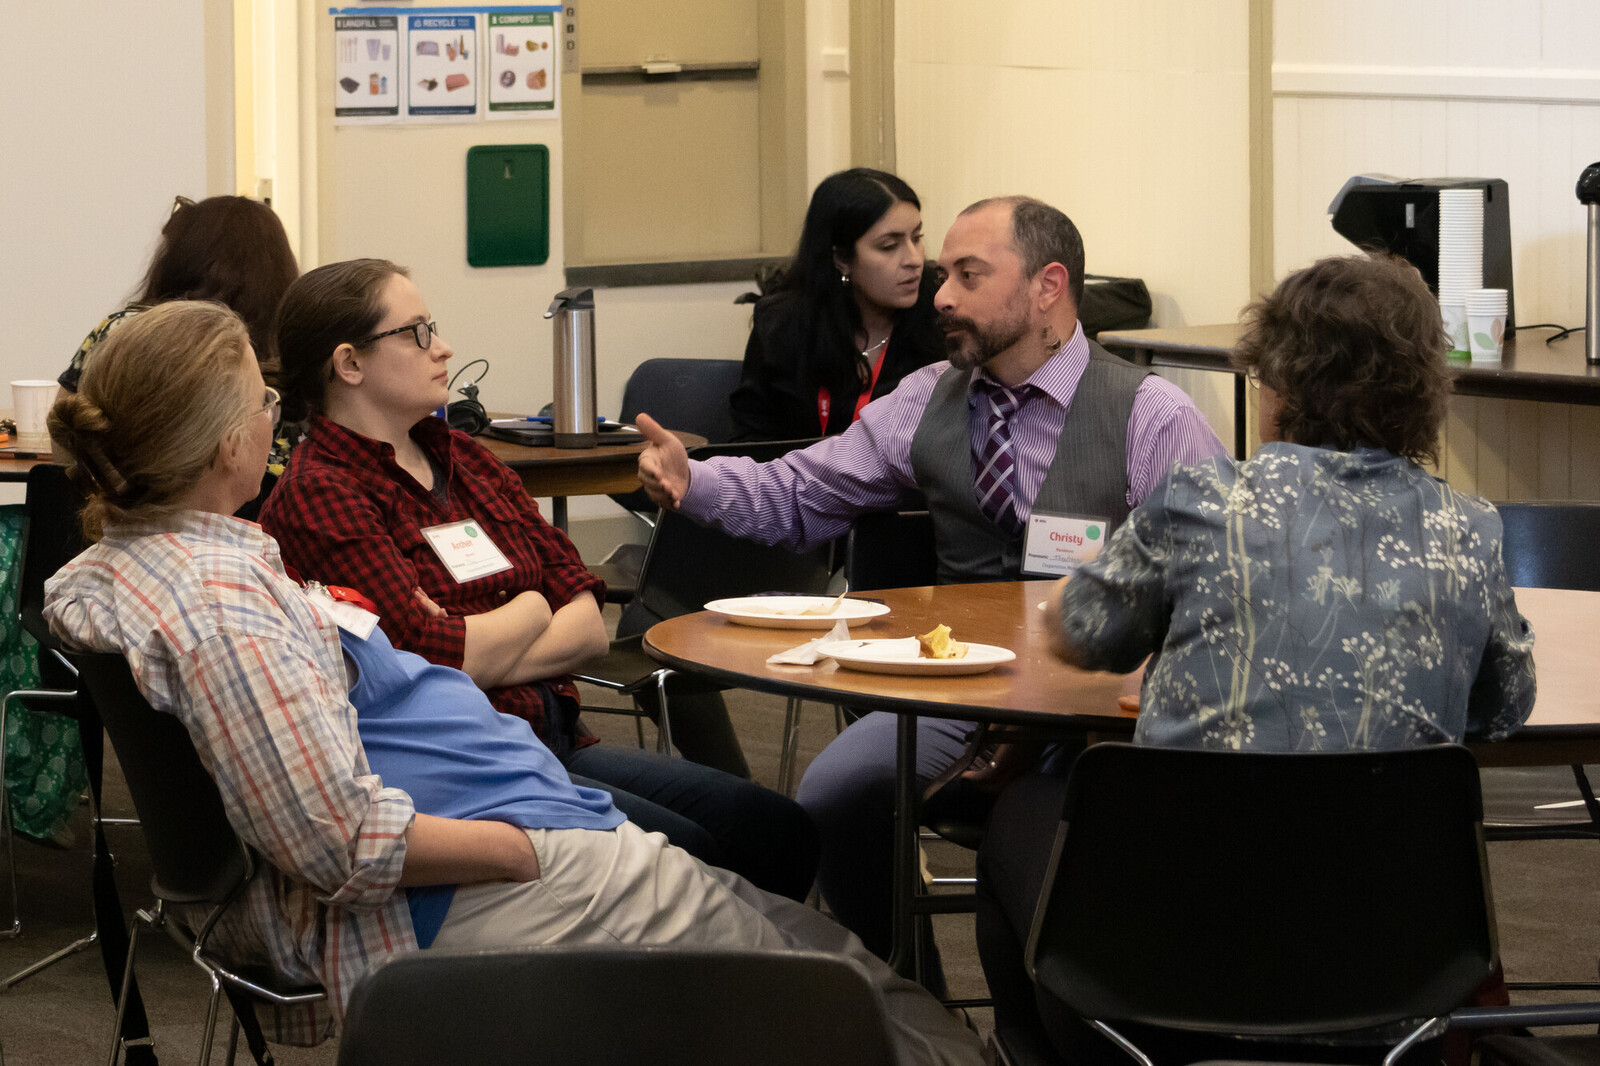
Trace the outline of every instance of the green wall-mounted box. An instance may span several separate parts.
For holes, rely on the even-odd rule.
[[[467,260],[474,267],[542,265],[549,259],[549,148],[541,144],[473,146],[467,152]]]

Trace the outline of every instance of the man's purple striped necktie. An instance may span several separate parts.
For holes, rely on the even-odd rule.
[[[1022,528],[1016,500],[1015,454],[1011,438],[1009,421],[1032,390],[1032,386],[1024,385],[1008,388],[981,379],[978,383],[983,402],[988,405],[988,430],[980,453],[975,458],[975,490],[979,509],[998,527],[1014,537]]]

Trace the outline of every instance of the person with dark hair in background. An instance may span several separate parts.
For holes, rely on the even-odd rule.
[[[655,501],[731,534],[798,550],[839,537],[861,513],[898,508],[921,493],[932,518],[940,582],[1017,580],[1022,576],[1026,532],[1035,516],[1053,530],[1116,527],[1177,462],[1192,463],[1224,449],[1190,398],[1174,385],[1108,353],[1086,337],[1076,315],[1082,298],[1085,255],[1078,229],[1063,212],[1028,196],[981,200],[962,211],[946,235],[938,263],[943,282],[934,299],[949,361],[915,370],[844,432],[765,464],[731,456],[690,463],[682,444],[642,413],[637,422],[651,441],[639,460],[640,480]],[[881,712],[865,715],[844,731],[809,765],[796,796],[823,835],[818,884],[834,915],[880,955],[889,952],[896,716]],[[924,785],[957,762],[973,723],[922,717],[917,724],[918,775]],[[1021,746],[1012,746],[1006,760],[969,779],[982,787],[1027,765]]]
[[[1261,448],[1245,463],[1223,456],[1176,468],[1116,532],[1102,553],[1056,587],[1045,612],[1062,658],[1082,668],[1128,672],[1147,658],[1134,743],[1180,747],[1292,752],[1386,749],[1505,736],[1526,720],[1534,705],[1533,633],[1519,611],[1502,563],[1500,520],[1491,503],[1454,490],[1418,464],[1434,461],[1450,388],[1439,307],[1415,268],[1396,257],[1327,258],[1286,278],[1271,295],[1248,308],[1235,364],[1260,384]],[[978,941],[1000,1028],[1031,1045],[1048,1038],[1074,1062],[1126,1062],[1122,1052],[1057,1007],[1041,1010],[1022,958],[1062,808],[1068,769],[1018,778],[997,800],[979,858]],[[1197,1047],[1189,1036],[1173,1061],[1240,1057],[1226,1046]],[[1132,1038],[1146,1048],[1176,1038],[1157,1032]]]
[[[431,414],[447,399],[447,361],[454,355],[405,269],[383,259],[358,259],[315,268],[289,288],[276,319],[273,352],[287,418],[307,421],[293,462],[261,510],[261,525],[280,543],[286,562],[305,578],[356,589],[371,600],[395,646],[470,675],[498,710],[526,721],[581,784],[605,789],[629,817],[703,859],[741,874],[762,888],[802,900],[812,885],[818,847],[816,830],[793,799],[703,764],[598,742],[582,728],[573,668],[607,650],[602,582],[585,567],[567,536],[542,518],[518,476],[480,444]],[[489,565],[474,567],[452,543],[471,540]]]
[[[272,318],[285,291],[300,272],[281,221],[268,205],[242,196],[216,196],[197,202],[181,197],[176,200],[137,295],[129,304],[108,316],[88,334],[57,381],[64,390],[75,393],[87,357],[121,322],[154,305],[177,299],[216,301],[234,310],[246,324],[255,351],[266,353]]]
[[[245,322],[256,350],[263,353],[271,322],[279,300],[300,271],[280,220],[267,205],[244,197],[222,195],[197,202],[179,196],[161,232],[160,242],[133,301],[104,318],[84,339],[59,377],[58,398],[76,391],[88,356],[120,326],[151,306],[179,299],[210,300],[231,307]],[[19,706],[8,724],[8,780],[27,783],[13,790],[13,810],[20,813],[20,823],[30,835],[66,842],[72,835],[66,824],[83,790],[84,764],[77,724],[38,703],[38,709]],[[261,493],[241,510],[241,517],[253,517],[269,482],[283,470],[289,446],[286,438],[276,438]],[[52,446],[56,463],[66,461],[59,446]]]
[[[937,273],[927,267],[922,244],[921,204],[914,191],[895,174],[857,167],[825,178],[813,193],[796,253],[782,273],[774,291],[756,304],[741,382],[730,397],[736,441],[791,440],[839,434],[855,421],[866,402],[888,394],[907,373],[944,358],[943,340],[935,325],[933,304]]]

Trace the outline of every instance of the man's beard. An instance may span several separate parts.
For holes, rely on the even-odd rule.
[[[985,364],[993,358],[1021,341],[1029,332],[1027,307],[1019,302],[1007,308],[1008,316],[987,327],[980,327],[972,319],[945,314],[938,315],[938,325],[945,334],[945,344],[948,360],[958,370],[969,371]]]

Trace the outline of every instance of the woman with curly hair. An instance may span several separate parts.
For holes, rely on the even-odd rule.
[[[1153,745],[1289,752],[1385,749],[1503,737],[1524,722],[1534,706],[1533,633],[1519,612],[1502,564],[1500,519],[1491,503],[1453,489],[1420,465],[1435,459],[1449,388],[1439,307],[1416,270],[1398,258],[1354,256],[1322,260],[1286,278],[1271,295],[1248,307],[1235,364],[1260,385],[1261,448],[1246,462],[1223,457],[1175,470],[1111,537],[1103,553],[1056,588],[1047,611],[1061,657],[1080,667],[1126,672],[1146,661],[1134,742]],[[980,857],[979,942],[1000,1028],[1048,1038],[1074,1061],[1117,1061],[1123,1054],[1061,1010],[1042,1009],[1021,957],[1062,805],[1065,775],[1033,775],[1017,781],[998,799]],[[1184,1059],[1239,1057],[1225,1048],[1185,1046]],[[1187,1038],[1156,1032],[1134,1042],[1157,1047]]]

